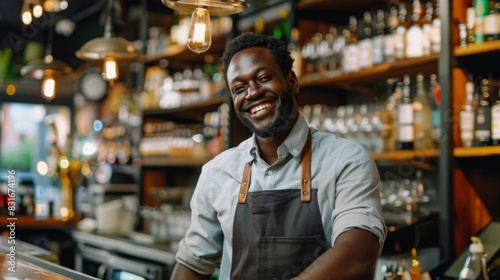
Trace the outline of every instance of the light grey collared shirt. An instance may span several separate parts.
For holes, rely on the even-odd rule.
[[[270,166],[260,156],[254,135],[236,147],[226,150],[204,165],[190,204],[192,212],[191,224],[185,237],[180,243],[176,258],[178,262],[202,274],[211,274],[220,265],[219,279],[230,279],[233,233],[233,222],[239,190],[245,163],[253,160],[251,180],[249,191],[300,189],[301,169],[301,153],[306,141],[307,133],[312,132],[312,161],[311,165],[312,187],[318,189],[317,196],[327,243],[332,246],[338,236],[345,231],[354,228],[366,229],[376,235],[382,248],[387,232],[382,216],[379,189],[380,178],[376,165],[366,150],[358,144],[309,127],[305,119],[300,115],[290,134],[278,149],[278,160]]]

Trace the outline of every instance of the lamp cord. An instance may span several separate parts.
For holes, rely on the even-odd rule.
[[[108,0],[108,12],[106,20],[104,33],[104,37],[109,38],[112,36],[112,16],[113,0]]]

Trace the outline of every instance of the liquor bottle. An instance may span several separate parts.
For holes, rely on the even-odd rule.
[[[373,64],[376,65],[381,64],[384,60],[384,42],[386,25],[385,24],[385,15],[383,10],[379,9],[376,14],[376,18],[374,30],[374,36],[372,40],[373,42]]]
[[[474,134],[475,112],[475,107],[473,98],[474,90],[474,83],[470,81],[466,83],[466,102],[462,107],[459,115],[460,119],[460,135],[463,147],[469,147],[473,146],[474,142]]]
[[[360,55],[360,68],[362,69],[369,68],[373,66],[373,42],[372,38],[373,36],[373,32],[372,17],[370,11],[365,11],[364,13],[362,22],[360,30],[360,39],[359,43]]]
[[[474,7],[468,7],[466,10],[466,21],[467,37],[466,44],[471,44],[475,43],[475,26],[476,22],[475,15],[475,11]]]
[[[393,111],[393,123],[392,127],[394,143],[395,144],[394,149],[398,150],[402,148],[401,147],[399,141],[399,110],[403,93],[403,83],[399,80],[396,84],[393,95],[394,101],[395,106]]]
[[[390,13],[387,19],[387,21],[384,42],[384,61],[389,62],[393,62],[395,59],[395,40],[397,29],[399,23],[398,14],[398,10],[396,6],[392,6],[390,9]]]
[[[399,106],[398,111],[399,133],[399,144],[401,150],[409,150],[413,149],[414,145],[414,121],[413,102],[410,95],[410,79],[409,75],[405,75],[403,83],[403,94]]]
[[[430,77],[429,96],[431,111],[432,138],[435,144],[435,146],[439,146],[441,134],[441,129],[440,104],[440,97],[441,91],[439,82],[437,80],[437,74],[431,74]]]
[[[498,98],[495,103],[492,107],[491,111],[492,115],[492,129],[491,127],[492,135],[492,144],[495,145],[500,145],[500,91],[499,89]]]
[[[486,254],[484,251],[484,247],[482,243],[480,238],[474,236],[470,238],[472,242],[469,246],[469,253],[467,257],[463,267],[459,274],[459,280],[489,280],[489,276],[487,271],[486,260]]]
[[[424,54],[424,33],[422,29],[422,20],[423,8],[419,0],[413,0],[412,9],[411,23],[409,28],[406,33],[405,40],[405,58],[422,57]]]
[[[397,110],[395,97],[393,93],[395,81],[389,78],[386,83],[386,87],[388,95],[389,96],[382,106],[381,111],[381,123],[382,121],[381,135],[383,142],[383,146],[382,151],[386,152],[394,150],[396,146],[395,143],[396,139],[394,137],[393,130],[393,126],[394,122],[397,117]]]
[[[343,58],[342,67],[343,72],[354,72],[359,71],[360,67],[360,50],[358,42],[359,40],[358,29],[357,24],[357,20],[355,16],[349,16],[349,28],[343,31],[343,35],[345,39],[346,44],[343,50],[342,55]]]
[[[273,29],[273,36],[288,43],[289,41],[290,34],[291,30],[288,12],[286,9],[281,9],[280,12],[280,21],[279,25],[275,26]]]
[[[495,1],[490,9],[489,14],[484,17],[484,29],[485,41],[489,41],[496,40],[500,39],[500,18],[496,7],[494,6],[500,6],[498,0],[496,1]]]
[[[480,43],[484,42],[485,38],[484,29],[484,20],[485,16],[489,13],[489,0],[474,0],[475,20],[475,41],[476,43]]]
[[[405,39],[408,27],[407,18],[408,11],[407,10],[406,4],[403,2],[404,3],[400,3],[398,13],[398,27],[397,27],[394,39],[395,53],[395,59],[401,59],[405,58]]]
[[[265,30],[265,24],[264,19],[259,17],[255,20],[254,33],[260,34],[264,34]]]
[[[411,250],[412,260],[411,259],[410,274],[411,280],[420,280],[421,277],[420,276],[421,267],[420,262],[417,258],[416,248],[412,248]]]
[[[301,51],[299,45],[299,40],[300,32],[298,28],[293,28],[291,31],[290,43],[288,45],[288,50],[290,51],[291,55],[294,60],[293,65],[293,69],[292,69],[295,73],[297,77],[300,77],[302,73],[302,58]]]
[[[441,48],[441,25],[440,6],[439,1],[436,1],[436,3],[434,9],[432,20],[431,41],[431,53],[435,54],[440,52]]]
[[[484,78],[481,82],[479,99],[475,117],[475,140],[476,146],[489,146],[491,139],[491,119],[490,94],[489,80]]]
[[[423,56],[427,56],[431,54],[431,41],[433,29],[433,22],[434,10],[433,3],[430,1],[425,4],[425,9],[424,14],[422,20],[423,42],[422,44],[423,46]]]
[[[414,129],[415,133],[414,146],[415,149],[430,149],[435,148],[434,142],[432,139],[431,112],[431,108],[429,98],[424,86],[424,78],[423,74],[419,73],[416,78],[416,94],[413,100],[414,120]]]

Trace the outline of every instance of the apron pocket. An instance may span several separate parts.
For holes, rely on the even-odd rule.
[[[259,243],[259,279],[265,280],[284,279],[289,279],[298,275],[303,271],[317,258],[326,251],[326,244],[321,236],[300,237],[261,237]]]

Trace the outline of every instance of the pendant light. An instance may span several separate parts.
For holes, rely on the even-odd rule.
[[[64,62],[54,59],[51,52],[53,37],[53,20],[51,20],[48,32],[48,38],[44,59],[36,59],[29,63],[21,69],[21,74],[27,77],[42,80],[41,94],[43,98],[49,101],[55,98],[57,91],[57,78],[61,78],[71,73],[72,69]]]
[[[207,51],[210,47],[212,43],[210,21],[210,15],[227,15],[239,13],[248,8],[249,4],[243,1],[233,0],[162,0],[163,4],[170,8],[181,12],[192,13],[187,43],[187,47],[195,53],[201,53]]]
[[[123,61],[137,59],[141,54],[133,45],[131,42],[121,38],[114,37],[112,31],[112,16],[111,16],[113,0],[108,0],[108,13],[105,26],[104,37],[96,38],[86,43],[76,52],[76,56],[80,59],[88,61],[96,61],[103,62],[103,78],[112,85],[114,81],[118,79],[119,75],[118,65],[118,61]]]

